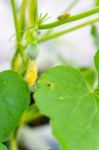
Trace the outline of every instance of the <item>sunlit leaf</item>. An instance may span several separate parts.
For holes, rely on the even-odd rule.
[[[63,150],[99,150],[99,110],[98,112],[99,106],[99,88],[98,86],[96,90],[89,89],[84,78],[79,70],[71,67],[59,66],[60,67],[55,67],[50,69],[41,76],[38,81],[37,86],[34,97],[37,105],[43,114],[49,117],[52,127],[52,131],[55,136],[59,142]]]

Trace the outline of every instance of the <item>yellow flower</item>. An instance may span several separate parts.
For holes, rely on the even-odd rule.
[[[28,66],[27,73],[26,71],[25,79],[27,82],[30,88],[31,87],[34,85],[37,78],[37,66],[34,60],[30,60]]]

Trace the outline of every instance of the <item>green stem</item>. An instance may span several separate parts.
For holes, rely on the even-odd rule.
[[[23,115],[22,117],[19,125],[22,125],[31,121],[34,121],[42,116],[40,112],[35,104],[34,104],[30,106]]]
[[[25,124],[30,122],[31,121],[36,121],[34,120],[41,118],[39,117],[43,117],[42,116],[40,112],[35,104],[31,105],[26,111],[26,113],[25,111],[20,121],[18,128],[16,128],[16,129],[13,133],[10,140],[10,149],[13,150],[18,150],[17,145],[17,143],[16,138],[18,129]]]
[[[11,0],[11,3],[13,15],[15,27],[16,33],[16,52],[14,57],[12,61],[12,69],[15,69],[15,66],[17,71],[17,68],[15,64],[13,64],[17,62],[16,61],[18,57],[18,53],[20,52],[20,47],[19,49],[20,45],[19,47],[20,38],[19,25],[17,14],[16,6],[15,1],[16,0]]]
[[[29,26],[31,26],[35,27],[37,23],[38,19],[38,4],[37,0],[30,0],[29,3]]]
[[[59,20],[56,21],[51,23],[45,24],[39,26],[39,29],[47,29],[56,27],[70,22],[79,20],[87,17],[93,15],[97,13],[99,13],[99,7],[97,7],[93,9],[79,14],[72,16],[69,17],[65,19]]]
[[[10,150],[18,150],[17,145],[16,136],[15,138],[13,134],[12,136],[14,137],[11,137],[10,142]]]
[[[53,33],[53,34],[40,39],[39,40],[38,42],[40,43],[45,41],[50,40],[54,38],[56,38],[65,34],[76,30],[82,28],[91,24],[93,24],[99,21],[99,17],[98,19],[91,20],[81,24],[75,26],[70,28],[63,31],[57,32],[58,33]]]
[[[20,64],[20,59],[22,59],[22,68],[24,64],[26,67],[26,61],[25,57],[24,50],[22,47],[21,42],[23,34],[22,34],[21,30],[24,30],[25,18],[25,12],[26,4],[27,0],[22,0],[22,4],[21,5],[19,15],[19,19],[18,17],[16,7],[15,0],[11,0],[12,9],[13,13],[14,22],[16,31],[16,38],[17,36],[16,43],[16,51],[14,56],[12,60],[12,69],[15,71],[19,72]]]
[[[24,30],[25,24],[25,10],[27,2],[27,0],[23,0],[20,7],[19,18],[19,25],[20,31]],[[21,37],[23,33],[21,31]]]
[[[11,4],[12,8],[14,21],[16,33],[17,42],[17,44],[20,39],[19,28],[18,22],[17,13],[16,7],[15,0],[11,0]]]

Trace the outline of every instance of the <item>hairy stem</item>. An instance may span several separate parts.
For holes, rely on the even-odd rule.
[[[39,29],[47,29],[56,27],[67,23],[79,20],[87,17],[93,15],[97,13],[99,13],[99,7],[97,7],[93,9],[79,14],[72,16],[69,17],[65,19],[58,20],[54,22],[46,24],[43,24],[39,26]]]

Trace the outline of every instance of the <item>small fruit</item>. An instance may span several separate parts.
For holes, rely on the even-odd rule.
[[[33,60],[36,59],[37,55],[38,57],[38,47],[36,43],[32,43],[28,44],[28,45],[26,49],[27,54],[29,58]]]

